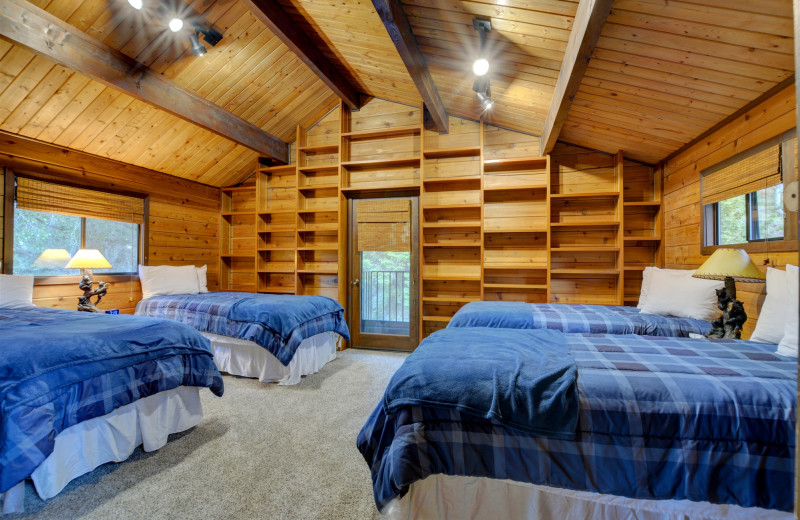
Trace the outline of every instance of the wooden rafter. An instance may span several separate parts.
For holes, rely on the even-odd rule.
[[[313,42],[275,0],[243,0],[243,2],[257,18],[297,56],[304,63],[339,97],[352,109],[359,109],[359,94],[356,90],[333,63],[327,58],[318,45]]]
[[[448,115],[412,30],[409,20],[399,0],[371,0],[374,6],[419,92],[439,132],[448,133]]]
[[[254,125],[225,110],[146,67],[131,58],[91,37],[56,17],[24,0],[3,0],[0,4],[0,37],[17,44],[113,88],[120,90],[140,100],[223,137],[283,163],[288,162],[288,144]]]
[[[542,156],[550,152],[554,147],[570,109],[573,100],[577,92],[613,3],[613,0],[580,0],[566,50],[542,133],[540,144],[540,152]]]

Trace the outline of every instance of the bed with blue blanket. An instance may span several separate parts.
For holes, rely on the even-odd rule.
[[[220,397],[223,392],[222,378],[213,361],[208,341],[190,327],[166,320],[123,315],[110,315],[31,307],[11,309],[0,308],[0,495],[19,485],[52,456],[59,435],[86,422],[96,420],[143,400],[173,391],[206,387]]]
[[[357,446],[370,467],[377,507],[397,517],[654,518],[792,518],[797,378],[796,360],[774,354],[776,346],[754,342],[631,335],[565,334],[544,330],[481,328],[446,328],[426,338],[393,377],[380,404],[376,407],[358,436]]]
[[[633,334],[655,336],[687,337],[691,334],[705,335],[711,328],[710,322],[687,318],[641,313],[637,307],[621,306],[573,304],[548,304],[516,302],[477,301],[468,303],[459,309],[449,323],[447,327],[491,327],[521,329],[551,329],[571,333]]]
[[[282,384],[298,384],[302,376],[318,371],[324,364],[335,358],[336,344],[339,336],[349,340],[349,333],[344,317],[344,310],[339,303],[329,297],[245,293],[241,292],[206,292],[208,293],[160,296],[144,299],[137,304],[136,314],[178,321],[193,327],[210,339],[218,367],[224,372],[247,377],[256,377],[264,382],[278,382]]]

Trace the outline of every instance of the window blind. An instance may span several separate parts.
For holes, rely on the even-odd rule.
[[[144,211],[144,199],[88,189],[74,187],[23,177],[17,177],[16,199],[17,207],[22,209],[125,222],[139,224],[143,223]]]
[[[410,251],[410,201],[406,199],[386,199],[382,200],[359,200],[357,206],[358,238],[358,251]]]
[[[781,183],[780,150],[780,144],[776,143],[761,150],[720,166],[703,172],[701,190],[703,206],[770,187]]]

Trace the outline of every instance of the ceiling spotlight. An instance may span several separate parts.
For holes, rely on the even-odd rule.
[[[489,110],[492,108],[494,101],[491,97],[481,92],[477,92],[476,94],[479,101],[484,112]]]
[[[169,27],[172,32],[177,32],[181,30],[183,26],[183,20],[179,18],[174,18],[169,21]]]
[[[128,2],[134,9],[141,10],[143,6],[143,1],[141,0],[128,0]]]
[[[199,41],[198,35],[195,33],[191,33],[189,37],[191,44],[192,53],[196,56],[200,57],[206,54],[207,50]]]
[[[489,62],[484,58],[479,58],[474,62],[473,67],[473,71],[475,75],[480,76],[484,76],[488,72],[489,68]]]

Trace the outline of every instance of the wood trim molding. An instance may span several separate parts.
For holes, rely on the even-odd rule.
[[[540,143],[540,155],[544,156],[553,149],[569,112],[572,102],[577,92],[607,18],[610,13],[613,0],[580,0],[559,74],[551,103],[545,122]]]
[[[0,37],[19,45],[115,89],[122,91],[140,100],[186,121],[283,163],[288,162],[288,146],[285,142],[146,67],[129,57],[84,33],[60,19],[24,0],[4,0],[0,4]]]
[[[371,0],[408,71],[423,101],[425,107],[429,112],[432,120],[440,133],[448,133],[449,129],[448,115],[412,30],[409,20],[399,0]]]
[[[325,55],[318,45],[312,41],[276,0],[242,0],[248,9],[307,66],[340,98],[352,109],[359,109],[360,96],[358,92],[339,70]]]

